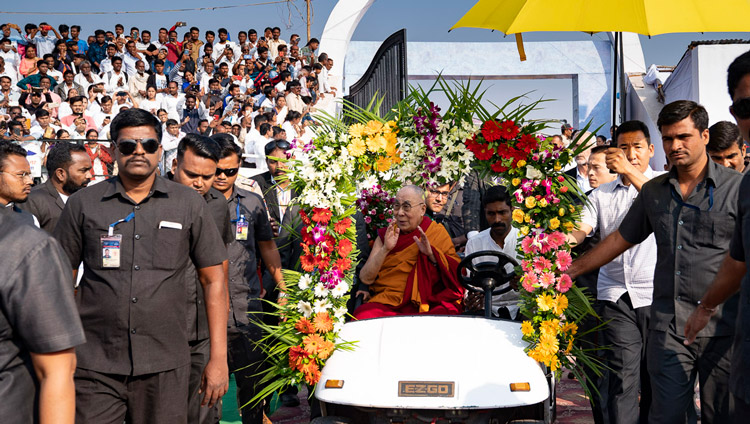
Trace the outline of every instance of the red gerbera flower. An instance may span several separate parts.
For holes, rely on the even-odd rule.
[[[335,223],[334,228],[335,232],[338,234],[343,235],[346,231],[351,225],[351,220],[350,218],[346,218],[342,220]]]
[[[489,160],[493,157],[495,153],[495,149],[488,144],[479,144],[477,150],[474,151],[476,158],[483,161]]]
[[[316,261],[315,257],[311,254],[307,254],[300,257],[300,263],[303,270],[307,272],[311,272],[313,271],[315,267]]]
[[[491,168],[494,172],[501,173],[506,172],[508,169],[508,167],[504,166],[501,161],[498,161],[491,166]]]
[[[309,218],[306,213],[302,210],[300,210],[300,215],[302,222],[306,225],[310,225],[311,222]]]
[[[338,260],[337,260],[335,264],[342,272],[344,272],[350,269],[352,264],[351,260],[347,258],[342,258]]]
[[[498,121],[485,121],[481,128],[481,132],[484,139],[489,142],[495,141],[503,137],[503,131],[502,127],[498,125]]]
[[[350,240],[346,239],[342,239],[339,243],[338,248],[338,252],[340,257],[344,258],[348,256],[351,252],[353,250],[353,246]]]
[[[312,221],[319,223],[326,224],[329,222],[332,216],[332,212],[326,208],[314,208],[313,212]]]
[[[530,134],[523,134],[519,139],[517,146],[518,149],[522,150],[528,154],[529,153],[534,150],[538,147],[538,141],[536,137]]]
[[[520,128],[515,125],[514,121],[508,120],[500,124],[500,135],[503,139],[510,140],[515,138],[520,132]]]

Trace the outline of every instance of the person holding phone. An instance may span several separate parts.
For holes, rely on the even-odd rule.
[[[54,50],[56,41],[62,38],[57,30],[45,22],[42,22],[38,28],[32,29],[28,37],[31,43],[35,45],[37,50],[37,54],[41,57],[47,54],[51,54]],[[49,34],[50,30],[55,34]]]

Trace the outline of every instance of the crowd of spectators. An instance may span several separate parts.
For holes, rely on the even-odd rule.
[[[116,24],[114,31],[99,29],[88,35],[81,34],[81,26],[61,24],[56,28],[42,21],[39,25],[28,23],[23,28],[11,23],[3,24],[0,39],[0,138],[19,141],[66,139],[109,140],[109,123],[122,109],[141,108],[157,116],[163,125],[166,157],[174,158],[176,146],[182,135],[194,133],[205,135],[229,133],[240,147],[263,168],[264,145],[274,138],[292,139],[305,136],[305,128],[312,121],[311,114],[323,103],[330,104],[337,93],[336,80],[329,72],[333,65],[333,59],[318,51],[319,41],[314,38],[303,44],[298,34],[291,34],[287,43],[279,27],[267,27],[260,34],[254,29],[239,31],[234,39],[225,28],[203,31],[179,21],[169,28],[159,28],[154,38],[148,29],[133,27],[126,34],[124,25]],[[46,146],[40,145],[41,154]]]

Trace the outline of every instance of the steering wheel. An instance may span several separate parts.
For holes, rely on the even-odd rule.
[[[474,292],[495,295],[503,294],[511,290],[510,281],[514,278],[515,274],[514,268],[518,266],[518,262],[513,258],[504,253],[497,251],[479,251],[466,256],[459,264],[457,270],[458,281],[469,291]],[[473,261],[478,258],[484,258],[491,257],[497,258],[497,262],[484,262],[476,264]],[[468,271],[469,276],[465,275],[465,271]]]

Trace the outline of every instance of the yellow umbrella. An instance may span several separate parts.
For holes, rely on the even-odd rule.
[[[746,0],[479,0],[451,29],[465,27],[492,29],[508,34],[539,31],[628,32],[650,35],[683,32],[745,32],[750,28],[750,1]]]

